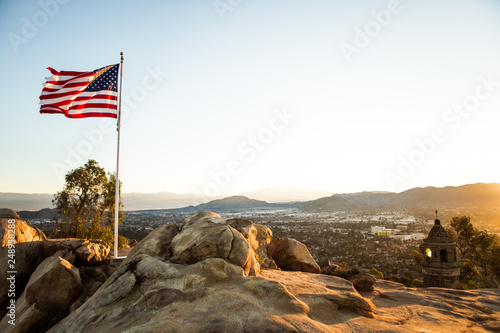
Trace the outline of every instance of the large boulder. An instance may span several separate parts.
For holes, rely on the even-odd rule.
[[[249,243],[245,238],[244,235],[230,225],[234,220],[222,218],[217,214],[210,212],[201,212],[187,218],[180,233],[173,238],[171,243],[172,255],[170,261],[174,263],[185,264],[192,264],[210,258],[220,258],[225,259],[234,264],[243,268],[246,275],[258,275],[260,267],[256,259],[255,254]]]
[[[207,211],[203,211],[201,212],[195,213],[189,216],[183,221],[182,228],[183,229],[188,227],[192,224],[198,223],[206,219],[218,218],[222,217],[218,214],[214,212]]]
[[[254,224],[251,220],[239,218],[233,218],[227,219],[225,223],[234,228],[241,233],[250,245],[259,258],[263,260],[268,258],[268,251],[267,249],[272,239],[272,231],[266,226],[258,224]]]
[[[26,299],[29,305],[37,304],[44,309],[49,309],[53,311],[58,312],[67,310],[79,292],[82,285],[78,269],[64,259],[55,256],[47,258],[40,264],[32,275],[25,289]]]
[[[31,275],[39,263],[45,258],[43,255],[43,243],[46,239],[44,233],[37,228],[19,219],[17,213],[8,209],[1,209],[0,212],[0,243],[0,280],[0,306],[0,316],[4,315],[6,311],[6,306],[9,301],[8,293],[9,287],[8,283],[3,283],[8,277],[7,271],[16,271],[16,298],[20,295],[23,289],[26,285]]]
[[[107,258],[110,248],[106,243],[100,240],[90,240],[79,247],[75,250],[75,254],[77,259],[77,262],[84,266],[90,266],[99,264],[103,262]]]
[[[374,290],[373,286],[376,281],[376,278],[370,274],[366,273],[360,273],[362,274],[357,274],[352,276],[349,280],[353,285],[357,291],[368,292],[368,291],[372,291]]]
[[[45,259],[37,268],[31,277],[23,293],[16,303],[16,325],[14,326],[7,322],[12,319],[6,314],[0,323],[0,332],[23,332],[42,331],[50,327],[69,313],[70,306],[80,292],[82,285],[79,272],[76,268],[67,261],[59,257],[54,256]]]
[[[268,251],[268,247],[272,240],[273,235],[271,229],[264,225],[255,223],[254,226],[257,232],[255,236],[255,240],[250,242],[252,247],[259,257],[265,259],[269,258]]]
[[[44,244],[44,254],[47,258],[53,255],[57,252],[62,250],[63,251],[69,251],[74,252],[78,248],[89,241],[85,239],[75,238],[61,238],[59,239],[48,239]]]
[[[268,248],[269,255],[276,263],[278,267],[285,270],[300,271],[315,273],[320,273],[320,268],[310,253],[305,245],[294,239],[290,238],[277,238],[272,241]]]
[[[44,255],[48,257],[53,255],[59,251],[71,252],[75,254],[77,263],[84,266],[91,266],[100,264],[106,259],[110,251],[110,247],[100,240],[93,240],[73,238],[66,238],[64,239],[50,239],[44,242]]]
[[[47,240],[44,233],[33,225],[27,223],[19,218],[17,214],[13,211],[6,209],[2,209],[2,213],[0,219],[1,224],[0,231],[0,246],[3,247],[7,246],[9,244],[9,240],[13,239],[17,243],[34,242]]]

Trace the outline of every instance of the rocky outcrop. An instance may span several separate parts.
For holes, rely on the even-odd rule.
[[[358,294],[349,282],[335,277],[322,277],[301,272],[281,272],[273,270],[261,272],[261,277],[246,276],[242,268],[222,258],[209,258],[190,265],[173,263],[145,254],[139,254],[125,261],[104,285],[83,305],[48,332],[142,332],[159,330],[165,332],[275,332],[297,331],[330,332],[329,326],[341,316],[339,309],[344,308],[353,313],[371,317],[372,305]]]
[[[0,218],[1,225],[0,230],[0,246],[3,247],[8,245],[10,239],[14,239],[16,244],[19,243],[33,242],[42,241],[46,240],[44,233],[37,228],[33,226],[18,218],[16,213],[7,209],[2,209],[0,216],[5,216]],[[15,225],[14,229],[10,226]],[[14,221],[10,223],[9,221]]]
[[[16,303],[16,325],[14,326],[8,323],[10,316],[5,316],[0,323],[0,331],[5,333],[12,332],[23,333],[21,332],[43,331],[44,327],[48,328],[66,316],[69,312],[70,306],[81,290],[82,286],[80,275],[77,269],[67,261],[59,257],[54,256],[46,259],[38,266],[32,275],[23,293]]]
[[[235,224],[234,219],[228,219],[222,218],[217,214],[209,212],[203,212],[194,215],[198,217],[188,217],[180,233],[173,238],[171,243],[172,253],[171,262],[181,264],[193,264],[205,259],[214,258],[222,258],[242,268],[247,275],[258,275],[260,267],[253,250],[243,234],[231,226],[231,223]],[[246,225],[246,230],[241,230],[250,234],[255,230],[252,226]],[[247,222],[237,221],[243,225]]]
[[[18,215],[14,211],[7,209],[0,209],[0,239],[0,282],[0,315],[1,316],[5,315],[8,298],[9,283],[4,283],[8,276],[8,271],[16,271],[16,293],[18,298],[38,264],[45,258],[43,254],[43,243],[46,239],[45,235],[37,228],[19,219]],[[13,246],[9,248],[9,244],[13,244]]]
[[[75,254],[78,265],[89,266],[97,265],[103,262],[107,257],[111,248],[100,240],[92,240],[72,238],[67,238],[65,239],[50,239],[44,242],[44,254],[46,257],[50,256],[59,251],[64,251],[71,252]]]
[[[127,259],[88,301],[53,328],[50,332],[66,332],[70,331],[97,332],[123,331],[132,332],[154,331],[160,329],[167,332],[199,332],[288,331],[299,323],[317,332],[329,332],[327,324],[312,318],[322,318],[327,323],[336,322],[339,306],[371,318],[372,306],[357,293],[349,282],[335,277],[325,277],[321,279],[303,272],[282,272],[275,270],[260,271],[256,261],[254,249],[260,249],[261,256],[266,257],[266,244],[270,239],[270,231],[255,226],[251,221],[243,219],[227,219],[211,212],[201,212],[186,218],[180,231],[175,225],[167,224],[155,230],[136,246]],[[301,286],[292,286],[299,281]],[[304,294],[305,286],[310,289]]]
[[[107,257],[110,250],[110,247],[100,240],[90,240],[75,250],[76,259],[79,263],[84,266],[90,266],[97,265],[103,262]]]
[[[254,224],[254,227],[256,230],[255,240],[249,242],[258,256],[261,258],[269,258],[268,251],[268,247],[272,240],[273,235],[271,229],[265,225],[259,224]]]
[[[69,313],[70,309],[76,309],[96,291],[108,278],[114,270],[105,263],[110,248],[99,240],[69,239],[46,239],[45,235],[37,228],[19,219],[15,212],[7,209],[0,209],[0,217],[0,240],[2,241],[0,249],[0,277],[1,281],[7,281],[7,276],[14,277],[11,283],[0,283],[0,315],[4,324],[11,318],[6,315],[7,304],[15,300],[16,326],[16,332],[32,331],[43,332]],[[0,326],[0,332],[7,332],[13,328],[10,324],[6,326]],[[79,265],[79,269],[72,265]],[[96,267],[83,267],[99,265]],[[83,276],[85,281],[80,281]],[[10,271],[16,271],[11,275]]]
[[[285,270],[300,271],[315,273],[320,273],[320,267],[315,261],[305,245],[294,239],[290,238],[277,238],[272,241],[268,248],[269,255],[276,263],[278,267]]]
[[[38,267],[17,304],[16,332],[44,331],[55,324],[48,332],[223,332],[421,332],[464,331],[471,332],[498,331],[500,327],[500,290],[461,291],[435,288],[412,289],[397,283],[377,279],[370,290],[370,282],[362,276],[353,277],[352,282],[337,277],[298,271],[281,271],[274,269],[262,269],[257,261],[249,262],[248,258],[258,258],[269,266],[275,261],[266,257],[266,249],[270,257],[284,249],[283,262],[288,257],[299,258],[303,269],[313,267],[305,265],[307,256],[297,255],[293,245],[266,246],[270,237],[263,227],[264,236],[259,236],[259,228],[249,220],[224,218],[213,212],[202,212],[188,217],[180,230],[177,225],[168,223],[153,231],[132,250],[126,260],[113,272],[110,265],[72,267],[70,261],[78,262],[75,252],[82,244],[59,249]],[[7,316],[0,323],[0,332],[8,332],[14,327],[4,326]],[[55,325],[61,315],[70,314]],[[285,240],[294,245],[295,240]]]
[[[259,258],[263,260],[268,258],[268,247],[272,240],[272,231],[266,226],[260,224],[256,224],[251,221],[247,219],[237,218],[229,219],[228,218],[227,222],[230,226],[234,228],[242,234]]]
[[[368,320],[357,318],[351,322],[347,322],[334,326],[341,331],[378,332],[500,332],[500,289],[459,290],[440,288],[408,288],[399,283],[377,279],[374,285],[374,291],[360,293],[363,297],[374,305],[374,312],[375,320]]]
[[[48,239],[44,244],[44,255],[47,257],[51,256],[55,253],[59,251],[70,251],[74,252],[77,248],[81,246],[88,241],[84,239],[74,238],[63,238],[61,239]]]

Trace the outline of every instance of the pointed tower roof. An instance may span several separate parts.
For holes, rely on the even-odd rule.
[[[433,227],[430,231],[428,237],[423,241],[425,242],[440,243],[453,243],[453,241],[448,235],[448,234],[445,229],[441,224],[439,219],[436,219]]]

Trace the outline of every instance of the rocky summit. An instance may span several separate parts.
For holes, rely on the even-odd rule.
[[[271,229],[246,219],[222,217],[214,212],[200,212],[187,218],[181,227],[168,223],[153,231],[132,250],[127,258],[110,276],[103,273],[111,271],[101,268],[101,280],[90,284],[86,281],[97,274],[95,270],[102,257],[103,250],[98,242],[79,243],[72,239],[61,242],[41,239],[40,256],[45,258],[31,275],[24,291],[17,301],[23,312],[18,314],[16,327],[7,325],[7,314],[0,324],[0,332],[229,332],[500,332],[500,289],[465,291],[440,288],[406,288],[401,284],[377,279],[365,274],[349,281],[336,277],[317,273],[317,266],[304,244],[291,239],[278,239],[273,242]],[[77,254],[90,252],[96,254],[84,260]]]

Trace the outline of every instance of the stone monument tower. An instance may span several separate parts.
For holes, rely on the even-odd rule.
[[[456,245],[449,236],[437,217],[437,210],[435,223],[428,236],[424,241],[423,245],[424,251],[424,260],[421,264],[424,278],[424,287],[437,287],[452,288],[453,283],[459,280],[460,272],[460,268],[457,259],[457,247]]]

